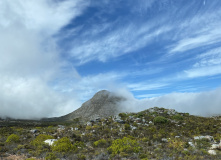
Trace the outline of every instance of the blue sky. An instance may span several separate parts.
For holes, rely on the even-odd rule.
[[[76,69],[81,76],[98,76],[102,74],[104,77],[109,76],[114,83],[120,83],[131,91],[137,97],[152,97],[153,94],[160,95],[172,92],[196,92],[213,89],[220,86],[221,60],[220,35],[221,37],[220,22],[220,11],[221,2],[217,1],[210,2],[204,1],[177,1],[173,0],[159,1],[150,0],[136,1],[105,1],[97,3],[91,2],[82,14],[74,19],[57,34],[59,45],[62,49],[63,55]]]
[[[27,117],[52,116],[63,115],[79,107],[81,103],[90,98],[98,91],[104,89],[112,91],[125,90],[138,100],[146,99],[154,106],[162,103],[152,103],[151,99],[160,99],[169,95],[174,96],[174,93],[181,94],[180,99],[184,94],[188,97],[193,94],[202,94],[208,97],[212,91],[220,96],[221,76],[221,1],[217,0],[210,1],[206,0],[102,0],[71,0],[59,1],[53,0],[25,1],[19,0],[13,3],[8,0],[2,0],[0,4],[0,57],[1,61],[0,68],[1,84],[0,89],[1,109],[1,116]],[[165,106],[174,108],[180,103],[168,105],[165,101]],[[24,110],[27,112],[15,113],[11,110]],[[198,104],[196,99],[193,104]]]

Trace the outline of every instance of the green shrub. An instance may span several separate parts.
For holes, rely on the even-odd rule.
[[[47,160],[56,160],[57,157],[56,157],[54,153],[47,153],[47,156],[44,158]]]
[[[55,138],[49,135],[41,134],[37,136],[31,143],[33,146],[38,147],[42,146],[43,145],[45,140],[50,139],[51,139]]]
[[[102,147],[106,146],[107,142],[106,140],[102,139],[99,140],[94,142],[94,146],[97,147]]]
[[[10,137],[9,135],[6,141],[8,143],[12,143],[15,142],[13,143],[19,142],[20,137],[19,136],[15,134],[11,134]]]
[[[78,160],[85,160],[86,158],[86,156],[82,154],[78,154],[78,156],[77,154]]]
[[[127,116],[127,114],[125,113],[119,113],[119,117],[120,116],[122,120],[125,120]]]
[[[112,144],[108,149],[108,151],[112,153],[112,155],[115,155],[119,154],[123,152],[127,153],[131,153],[135,152],[136,153],[140,151],[141,149],[141,148],[136,140],[134,140],[128,137],[125,137],[121,139],[117,139],[112,142]]]
[[[159,116],[155,117],[153,120],[154,124],[161,124],[169,122],[168,121],[165,117]]]
[[[13,133],[13,129],[9,127],[2,127],[4,128],[0,128],[0,135],[8,135]]]
[[[182,116],[178,114],[177,114],[172,117],[172,118],[176,120],[183,120],[184,119],[183,116]]]
[[[77,147],[72,144],[69,138],[65,137],[64,137],[60,139],[59,140],[54,142],[52,146],[52,151],[57,152],[66,153],[72,151],[76,151],[77,149]]]
[[[196,140],[196,145],[198,149],[209,149],[207,148],[211,147],[211,145],[208,139],[204,138],[202,139]]]
[[[129,124],[124,124],[125,131],[126,130],[131,130],[131,128]]]
[[[147,158],[147,155],[146,154],[143,154],[139,155],[140,160],[141,159],[143,159]]]

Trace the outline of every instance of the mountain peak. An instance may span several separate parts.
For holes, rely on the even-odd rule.
[[[62,117],[62,119],[69,120],[77,118],[89,119],[93,119],[98,117],[102,118],[114,115],[116,115],[119,113],[120,113],[119,103],[125,100],[125,98],[124,98],[106,90],[102,90],[98,92],[91,98],[91,99],[82,104],[82,106],[75,111],[67,115]]]

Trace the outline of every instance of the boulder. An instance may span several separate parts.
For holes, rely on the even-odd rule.
[[[194,139],[195,140],[207,139],[211,142],[214,142],[214,140],[213,136],[205,135],[207,136],[195,136]]]
[[[211,155],[216,155],[216,151],[214,150],[208,150],[208,153]]]
[[[58,140],[56,139],[48,139],[43,142],[47,143],[49,146],[53,145],[54,142]]]
[[[213,150],[217,149],[221,149],[221,144],[212,144],[211,148],[209,149]]]

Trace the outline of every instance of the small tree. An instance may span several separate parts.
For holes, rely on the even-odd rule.
[[[13,143],[19,142],[20,137],[19,136],[15,134],[11,134],[10,137],[9,135],[6,141],[8,143],[12,143],[15,142]]]
[[[101,139],[99,140],[94,142],[94,146],[97,147],[103,147],[107,145],[107,141],[105,139]]]
[[[168,122],[168,121],[165,117],[159,116],[155,117],[153,120],[154,124],[163,124]]]
[[[31,143],[32,145],[36,147],[40,147],[41,148],[44,143],[45,140],[49,139],[53,139],[54,137],[49,135],[41,134],[37,136]]]
[[[125,131],[126,130],[131,130],[131,129],[130,125],[126,123],[127,124],[124,124]]]
[[[64,137],[60,139],[59,140],[54,142],[52,146],[52,151],[57,152],[61,152],[66,153],[68,152],[77,150],[77,147],[73,145],[69,139],[70,138]]]
[[[108,149],[108,151],[112,153],[113,157],[114,156],[116,155],[124,152],[125,153],[134,153],[132,152],[138,153],[141,149],[141,148],[136,140],[134,140],[128,137],[124,137],[123,139],[117,139],[113,141],[111,146]]]

